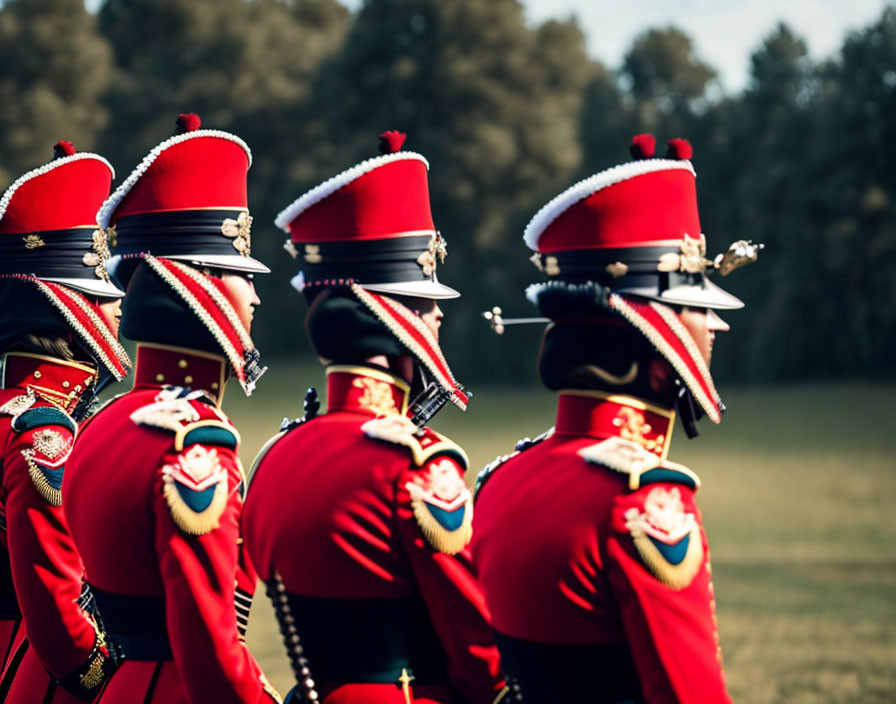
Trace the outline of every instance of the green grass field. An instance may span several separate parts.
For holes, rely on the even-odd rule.
[[[735,389],[723,394],[729,410],[721,427],[703,420],[700,439],[688,441],[679,427],[670,458],[689,466],[701,476],[700,503],[711,546],[723,651],[730,691],[736,702],[755,704],[787,703],[866,704],[896,702],[896,522],[890,516],[896,504],[896,474],[889,417],[896,386],[847,385]],[[472,461],[471,480],[483,464],[508,451],[520,437],[539,433],[553,423],[554,396],[546,392],[479,388],[467,414],[447,407],[433,425],[465,446]],[[236,387],[229,389],[225,404],[243,435],[243,460],[247,465],[266,438],[275,432],[283,415],[299,416],[304,388],[313,384],[322,389],[322,372],[315,367],[279,367],[264,379],[249,402]],[[284,692],[291,687],[292,678],[269,603],[260,589],[254,607],[248,642],[274,684]]]

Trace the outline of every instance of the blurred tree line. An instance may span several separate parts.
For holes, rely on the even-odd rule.
[[[388,128],[408,132],[406,146],[429,159],[434,216],[451,253],[439,276],[464,291],[464,298],[447,304],[442,346],[461,380],[530,378],[540,329],[515,330],[492,338],[478,314],[499,303],[507,314],[530,314],[521,290],[538,276],[521,241],[522,227],[544,202],[576,180],[626,159],[630,136],[648,130],[663,140],[684,135],[694,144],[702,223],[713,254],[740,237],[767,243],[760,263],[722,282],[749,305],[729,316],[733,331],[717,347],[717,376],[744,380],[805,379],[892,374],[896,368],[896,120],[896,10],[888,7],[874,24],[847,35],[837,56],[813,63],[803,39],[781,24],[755,49],[748,86],[738,95],[723,95],[714,70],[696,55],[690,37],[674,27],[648,29],[634,40],[620,67],[608,67],[587,58],[583,33],[575,20],[528,24],[519,0],[366,0],[354,15],[335,0],[106,0],[95,15],[84,10],[83,0],[9,0],[0,6],[0,185],[48,159],[54,142],[64,138],[108,156],[123,179],[148,149],[171,134],[177,113],[198,112],[205,127],[229,130],[246,139],[254,153],[249,185],[257,255],[272,266],[273,274],[258,281],[263,304],[256,317],[255,337],[267,357],[310,353],[301,328],[305,305],[287,284],[296,264],[280,249],[285,236],[271,225],[275,214],[308,188],[376,152],[377,134]]]

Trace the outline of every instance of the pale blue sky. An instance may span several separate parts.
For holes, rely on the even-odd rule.
[[[746,84],[749,68],[749,57],[779,21],[783,20],[800,36],[806,40],[812,56],[817,59],[830,56],[839,49],[846,31],[863,27],[878,18],[887,4],[887,0],[626,0],[622,3],[597,0],[521,0],[530,21],[538,23],[550,18],[577,17],[587,36],[589,54],[613,68],[618,67],[626,50],[639,33],[650,27],[663,27],[673,24],[692,36],[699,56],[719,71],[724,89],[729,92],[740,90]],[[96,9],[103,0],[85,0],[88,9]],[[341,0],[348,7],[357,8],[362,0]]]

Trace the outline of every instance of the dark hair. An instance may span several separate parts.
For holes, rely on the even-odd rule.
[[[538,371],[543,384],[551,390],[571,389],[588,389],[627,394],[671,406],[674,396],[673,375],[660,379],[650,377],[658,370],[671,372],[671,367],[639,332],[611,313],[596,313],[588,320],[561,321],[551,324],[546,330],[539,354]]]
[[[375,356],[397,357],[407,352],[395,337],[348,289],[332,288],[305,290],[306,297],[310,304],[305,323],[307,333],[316,355],[329,363],[346,364],[357,364]]]
[[[219,344],[182,298],[142,261],[130,276],[127,292],[122,305],[121,335],[131,340],[173,345],[223,354]]]

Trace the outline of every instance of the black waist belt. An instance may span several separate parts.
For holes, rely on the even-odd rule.
[[[11,568],[9,557],[9,553],[5,550],[0,550],[0,620],[17,620],[21,619],[21,615],[12,579]]]
[[[500,652],[502,666],[512,687],[518,687],[524,704],[554,704],[559,701],[568,704],[636,704],[642,701],[640,683],[631,655],[626,645],[562,645],[539,643],[511,637],[495,632],[496,643]]]
[[[405,669],[416,685],[446,682],[445,663],[446,658],[423,604],[417,599],[328,599],[307,597],[286,593],[287,600],[276,609],[283,631],[287,632],[285,617],[291,615],[313,678],[319,682],[396,683]]]
[[[167,632],[164,597],[160,596],[139,596],[115,594],[103,591],[91,586],[99,616],[108,639],[114,648],[116,659],[149,661],[172,660],[172,653]]]

